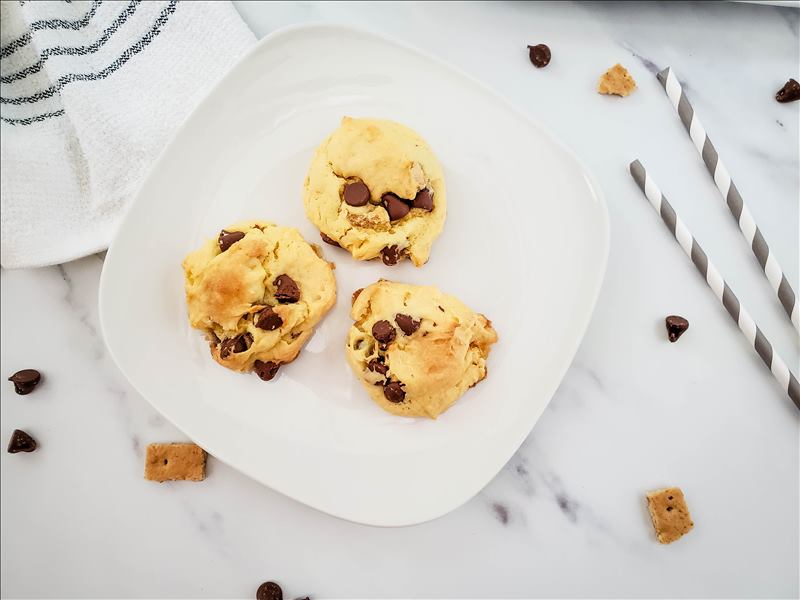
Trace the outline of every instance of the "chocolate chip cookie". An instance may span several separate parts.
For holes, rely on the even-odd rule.
[[[336,288],[332,265],[322,258],[318,247],[308,244],[296,229],[252,220],[227,227],[184,260],[186,301],[191,325],[205,332],[210,344],[212,357],[221,365],[236,371],[253,371],[264,380],[272,379],[280,366],[295,359],[303,345],[312,335],[314,327],[335,303]]]
[[[346,249],[358,260],[368,260],[380,257],[385,265],[393,265],[407,257],[418,267],[428,261],[433,240],[441,233],[446,215],[446,194],[442,169],[428,144],[414,131],[394,121],[344,117],[339,127],[317,148],[304,184],[304,200],[307,216],[319,229],[323,240]]]
[[[351,316],[355,322],[348,334],[346,350],[347,359],[357,377],[362,381],[371,398],[385,410],[396,415],[415,417],[421,416],[435,418],[450,407],[465,391],[486,377],[486,362],[491,345],[499,339],[489,320],[483,315],[474,312],[457,299],[429,286],[417,286],[381,280],[354,294]]]

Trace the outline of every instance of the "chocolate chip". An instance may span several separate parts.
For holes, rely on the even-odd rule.
[[[396,336],[396,331],[389,321],[385,320],[380,320],[375,322],[372,328],[372,335],[379,343],[387,344],[393,341]]]
[[[689,322],[685,318],[674,315],[666,317],[665,321],[668,334],[669,341],[674,342],[689,328]]]
[[[285,304],[288,303],[296,303],[300,298],[300,289],[294,280],[286,274],[281,274],[273,282],[277,289],[276,288],[275,296],[279,303]]]
[[[529,57],[532,64],[538,68],[542,68],[548,65],[551,59],[551,52],[549,47],[544,44],[540,44],[533,46],[527,46],[529,50]]]
[[[352,182],[345,185],[343,193],[344,200],[348,205],[356,207],[363,206],[367,204],[370,198],[370,192],[368,187],[362,182]]]
[[[400,251],[396,245],[391,245],[393,246],[386,247],[382,249],[381,254],[382,261],[385,265],[390,266],[396,265],[399,260],[400,256]]]
[[[258,328],[270,331],[277,329],[284,323],[280,315],[274,312],[273,308],[269,307],[259,312],[255,324]]]
[[[416,195],[413,201],[413,207],[428,211],[431,211],[433,208],[433,195],[431,191],[427,188],[426,188],[419,191]]]
[[[253,341],[253,335],[247,332],[234,337],[223,340],[220,346],[220,358],[225,359],[232,353],[240,353],[246,351],[251,345]]]
[[[395,321],[399,327],[405,335],[411,335],[419,329],[421,321],[419,320],[413,320],[411,316],[404,314],[395,314]]]
[[[230,247],[232,245],[240,240],[245,237],[245,233],[237,231],[229,232],[225,230],[221,230],[218,240],[218,244],[221,252],[227,251]]]
[[[378,373],[385,376],[388,372],[389,369],[387,365],[376,358],[372,358],[368,363],[367,367],[370,371]]]
[[[406,216],[410,210],[409,204],[404,200],[392,193],[388,193],[383,195],[382,199],[384,207],[388,214],[391,221],[396,221]]]
[[[778,102],[785,103],[791,102],[800,99],[800,83],[794,79],[790,78],[782,88],[776,93],[775,97]]]
[[[277,583],[270,581],[262,583],[257,590],[256,595],[256,600],[283,600],[283,593],[281,588]]]
[[[264,381],[269,381],[274,378],[281,365],[281,363],[270,361],[266,361],[256,360],[254,363],[254,370],[260,379]]]
[[[36,450],[37,444],[35,440],[27,433],[21,430],[15,429],[12,434],[7,449],[8,453],[29,452]]]
[[[383,387],[384,395],[388,401],[395,403],[402,403],[405,397],[405,392],[402,388],[402,384],[399,382],[389,382]]]
[[[340,244],[335,240],[331,238],[324,233],[320,231],[320,236],[323,242],[324,242],[331,245],[336,247],[340,247]]]
[[[30,393],[37,386],[41,379],[41,375],[40,372],[34,369],[24,369],[13,374],[13,375],[7,379],[14,384],[15,392],[20,395],[25,395]]]
[[[351,300],[351,305],[355,303],[356,300],[364,288],[359,288],[353,292]]]

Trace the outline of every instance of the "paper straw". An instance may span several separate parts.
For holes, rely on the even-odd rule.
[[[743,200],[729,173],[688,100],[673,70],[669,66],[657,75],[692,140],[728,207],[782,305],[796,329],[800,332],[800,312],[796,295]]]
[[[639,161],[630,163],[630,173],[683,250],[690,258],[709,286],[724,306],[741,331],[769,369],[782,388],[800,410],[800,385],[779,355],[773,350],[772,346],[710,260],[696,240]]]

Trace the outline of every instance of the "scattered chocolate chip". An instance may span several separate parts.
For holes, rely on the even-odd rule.
[[[404,314],[395,314],[395,321],[399,327],[405,335],[411,335],[419,329],[421,321],[419,320],[413,320],[411,316]]]
[[[286,274],[281,274],[273,282],[277,289],[276,288],[275,296],[279,303],[285,304],[288,303],[296,303],[300,298],[300,289],[294,280]]]
[[[340,244],[335,240],[331,238],[324,233],[320,231],[320,236],[323,242],[324,242],[331,245],[336,247],[340,247]]]
[[[223,230],[219,233],[218,244],[221,252],[227,251],[230,247],[232,245],[240,240],[245,237],[245,233],[237,231],[230,232]]]
[[[234,337],[223,340],[220,346],[220,358],[225,359],[232,353],[240,353],[246,351],[251,345],[253,341],[253,335],[247,332]]]
[[[800,83],[794,79],[790,78],[782,88],[776,93],[775,97],[778,102],[785,103],[791,102],[800,99]]]
[[[294,600],[309,600],[311,599],[307,596],[305,597],[299,597]]]
[[[385,320],[380,320],[375,322],[372,328],[372,335],[379,343],[387,344],[393,341],[396,336],[396,331],[389,321]]]
[[[402,388],[403,383],[397,382],[390,382],[385,385],[383,389],[386,399],[394,403],[402,403],[405,397],[405,392]]]
[[[281,365],[281,363],[270,361],[266,361],[256,360],[254,363],[254,370],[260,379],[264,381],[269,381],[274,378]]]
[[[370,371],[375,372],[385,376],[388,372],[389,369],[387,365],[376,358],[372,358],[369,362],[367,366]]]
[[[283,593],[281,588],[277,583],[270,581],[262,583],[257,590],[256,595],[256,600],[283,600]]]
[[[255,324],[258,328],[270,331],[277,329],[284,323],[280,315],[274,312],[273,308],[269,307],[259,312]]]
[[[381,254],[382,261],[385,265],[390,266],[396,265],[399,260],[400,256],[400,251],[396,245],[391,245],[393,246],[386,247],[382,249]]]
[[[368,187],[362,182],[352,182],[345,185],[343,193],[344,200],[348,205],[356,207],[363,206],[367,204],[370,198],[370,192]]]
[[[15,392],[20,395],[28,395],[37,386],[41,379],[41,375],[40,372],[34,369],[24,369],[13,374],[13,375],[7,379],[14,384]]]
[[[27,433],[21,430],[15,429],[12,434],[7,449],[8,453],[29,452],[36,450],[37,444],[35,440]]]
[[[685,318],[674,315],[666,317],[665,321],[668,334],[669,341],[674,342],[689,328],[689,322]]]
[[[532,46],[527,46],[529,50],[529,57],[532,64],[538,68],[542,68],[548,65],[551,59],[551,52],[549,47],[545,43]]]
[[[356,300],[360,294],[363,290],[363,288],[359,288],[353,292],[351,300],[351,305],[354,304]]]
[[[426,188],[419,191],[416,195],[413,201],[413,207],[429,211],[433,210],[433,195],[431,191],[427,188]]]
[[[383,194],[382,201],[391,221],[396,221],[406,216],[410,210],[409,204],[404,200],[392,193]]]

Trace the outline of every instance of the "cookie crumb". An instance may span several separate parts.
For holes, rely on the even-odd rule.
[[[205,479],[206,452],[197,445],[190,443],[173,443],[159,444],[148,444],[146,453],[145,470],[144,477],[148,480],[160,482],[176,480],[201,481]]]
[[[597,88],[598,93],[609,95],[616,95],[624,97],[628,95],[636,89],[636,83],[628,71],[620,64],[618,63],[607,70],[600,78]]]
[[[661,544],[668,544],[677,540],[693,529],[693,523],[682,490],[676,487],[649,491],[646,496],[649,510],[658,540]]]

